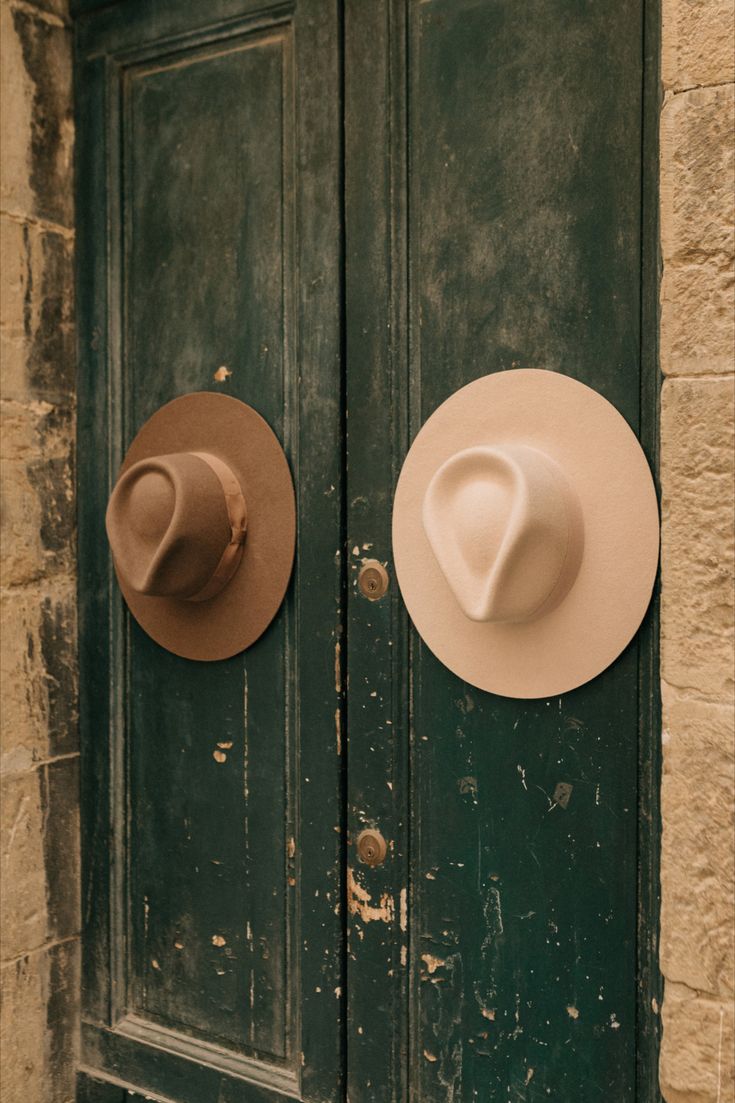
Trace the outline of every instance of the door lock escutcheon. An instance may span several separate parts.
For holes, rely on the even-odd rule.
[[[376,867],[382,864],[387,854],[387,845],[381,833],[375,829],[366,829],[359,834],[356,841],[357,851],[360,861],[372,867]]]
[[[376,601],[383,597],[387,591],[389,584],[389,576],[383,564],[374,559],[365,560],[358,575],[358,586],[361,592],[368,600]]]

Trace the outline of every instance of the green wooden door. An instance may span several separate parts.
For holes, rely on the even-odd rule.
[[[438,663],[411,629],[394,578],[384,599],[367,601],[356,584],[363,560],[379,559],[393,576],[390,534],[393,489],[407,448],[424,420],[454,389],[488,372],[528,366],[563,372],[594,386],[621,410],[649,450],[655,438],[653,152],[655,9],[638,0],[596,5],[584,0],[294,0],[266,5],[254,0],[77,0],[80,585],[84,854],[84,975],[80,1102],[123,1103],[129,1092],[175,1103],[253,1103],[268,1100],[441,1103],[651,1101],[655,1099],[656,712],[653,614],[619,661],[589,685],[550,701],[510,701],[467,687]],[[243,655],[223,663],[195,664],[163,652],[128,618],[112,577],[103,524],[107,495],[122,455],[141,422],[172,397],[202,388],[235,394],[261,411],[285,445],[299,502],[297,564],[284,606],[264,637]],[[362,827],[378,828],[388,842],[388,859],[375,869],[358,862],[354,843]]]
[[[363,825],[379,827],[390,842],[390,861],[376,870],[358,864],[349,850],[348,1099],[462,1103],[516,1100],[586,1103],[656,1099],[654,941],[655,818],[652,807],[656,739],[651,620],[610,670],[586,686],[554,700],[516,701],[477,691],[444,669],[408,626],[399,593],[371,604],[354,587],[358,564],[368,554],[390,563],[391,492],[409,443],[428,416],[456,389],[486,373],[521,367],[547,368],[583,380],[613,402],[649,447],[654,438],[653,283],[648,151],[655,85],[644,59],[655,44],[641,0],[596,4],[580,0],[441,0],[367,3],[347,0],[345,69],[347,474],[349,587],[348,813],[351,836]]]
[[[337,6],[317,0],[265,7],[251,0],[212,0],[204,5],[163,0],[106,7],[77,18],[79,285],[81,368],[79,421],[81,662],[84,759],[85,884],[83,1065],[177,1103],[338,1097],[341,1078],[341,767],[338,753],[340,694],[334,675],[340,628],[341,570],[340,236],[339,221],[340,124]],[[221,389],[256,406],[284,443],[298,491],[299,551],[294,577],[279,616],[255,647],[230,661],[204,664],[182,660],[158,647],[128,618],[112,578],[103,524],[105,501],[122,456],[136,430],[160,405],[182,393]]]

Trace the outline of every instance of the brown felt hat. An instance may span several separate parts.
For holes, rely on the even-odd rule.
[[[259,637],[276,614],[284,596],[292,568],[295,542],[295,504],[292,480],[286,457],[273,431],[255,410],[231,396],[196,392],[172,401],[157,411],[141,429],[128,450],[107,508],[106,525],[119,584],[132,615],[150,636],[168,650],[192,660],[220,660],[242,651]]]

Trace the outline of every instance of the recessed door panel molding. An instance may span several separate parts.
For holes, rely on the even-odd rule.
[[[310,0],[267,7],[222,0],[203,9],[180,3],[114,5],[78,19],[80,294],[83,388],[80,408],[82,711],[85,745],[86,870],[84,1064],[177,1100],[270,1098],[271,1092],[336,1094],[340,1077],[340,766],[334,743],[342,697],[320,655],[334,652],[341,629],[339,319],[332,306],[339,301],[339,46],[334,5]],[[267,420],[285,450],[296,484],[300,541],[297,565],[282,608],[259,640],[246,653],[206,665],[183,659],[156,645],[127,614],[104,552],[101,503],[137,430],[164,402],[202,389],[228,394],[250,404]]]
[[[287,1060],[294,1042],[288,1035],[289,979],[293,977],[293,892],[288,890],[287,829],[293,824],[294,716],[294,610],[288,606],[256,649],[241,658],[204,667],[167,656],[131,623],[127,653],[128,713],[125,738],[129,764],[128,1007],[139,1016],[230,1046]],[[293,257],[281,229],[293,224],[293,111],[284,110],[293,95],[292,32],[289,21],[178,49],[160,45],[143,59],[120,67],[123,255],[120,383],[125,419],[122,438],[129,440],[163,400],[210,385],[221,365],[233,373],[224,384],[239,395],[254,395],[290,454],[298,431],[299,396],[286,354],[291,320],[283,308],[293,298]],[[160,885],[161,859],[168,862],[171,876]],[[200,779],[193,792],[187,779]]]

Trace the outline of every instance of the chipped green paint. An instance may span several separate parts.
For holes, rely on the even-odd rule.
[[[349,627],[349,817],[351,840],[363,826],[377,826],[392,845],[384,867],[361,870],[361,885],[372,901],[408,890],[407,922],[363,923],[357,907],[350,925],[348,973],[348,1085],[352,1103],[464,1103],[503,1100],[654,1100],[658,1094],[648,1038],[655,1038],[655,896],[655,822],[648,819],[655,782],[656,714],[651,680],[653,619],[612,668],[586,687],[551,701],[509,701],[467,687],[440,665],[405,626],[395,585],[384,602],[366,603],[351,585]],[[392,566],[388,528],[393,485],[409,440],[451,392],[486,372],[538,366],[579,377],[615,403],[649,448],[655,437],[655,314],[655,230],[650,217],[651,163],[641,161],[642,127],[655,117],[655,69],[644,71],[642,59],[655,48],[655,9],[636,0],[602,6],[559,0],[518,5],[504,0],[347,0],[345,61],[348,540],[352,576],[366,553]]]
[[[267,5],[251,0],[214,0],[206,5],[165,0],[92,5],[76,19],[81,386],[79,408],[81,709],[83,756],[85,886],[82,1062],[104,1077],[179,1103],[239,1103],[288,1098],[335,1099],[340,1093],[342,953],[340,759],[334,752],[334,717],[343,700],[334,683],[333,654],[341,629],[340,317],[333,307],[340,297],[338,18],[336,4],[323,0]],[[135,431],[162,403],[193,390],[220,390],[253,404],[281,438],[293,471],[299,509],[299,547],[289,593],[273,624],[247,652],[222,663],[191,663],[162,650],[129,619],[112,578],[103,522],[110,482]]]
[[[262,8],[250,0],[77,2],[79,204],[82,380],[80,409],[82,722],[85,807],[85,939],[82,1103],[115,1103],[128,1088],[179,1103],[251,1103],[285,1098],[356,1103],[493,1103],[497,1100],[655,1100],[656,788],[655,624],[653,620],[606,674],[565,697],[539,703],[503,700],[465,686],[436,662],[410,630],[392,572],[390,526],[393,488],[411,438],[448,393],[485,372],[527,366],[563,371],[597,388],[621,410],[649,450],[655,437],[655,228],[649,127],[654,116],[655,4],[592,5],[573,0],[518,5],[506,0],[304,0]],[[246,656],[204,667],[173,659],[126,622],[115,598],[101,523],[109,479],[135,427],[162,402],[193,388],[223,389],[257,405],[285,441],[300,497],[298,567],[286,604],[272,630]],[[369,558],[385,565],[391,582],[383,599],[369,602],[358,590],[358,571]],[[353,841],[372,826],[388,843],[387,859],[374,869],[359,863]]]

